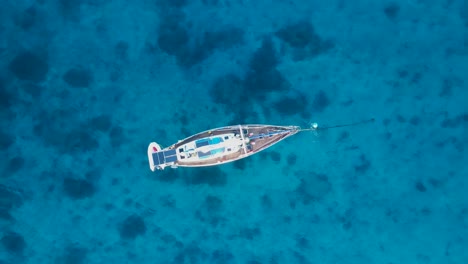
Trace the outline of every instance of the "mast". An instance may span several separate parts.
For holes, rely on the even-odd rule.
[[[239,125],[240,135],[241,135],[243,147],[245,154],[247,154],[247,151],[244,137],[243,130],[241,125]]]

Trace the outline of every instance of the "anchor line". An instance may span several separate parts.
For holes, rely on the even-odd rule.
[[[300,131],[314,131],[331,129],[336,128],[344,127],[355,126],[373,122],[376,120],[373,118],[370,119],[361,121],[353,123],[346,124],[336,125],[331,126],[323,127],[316,126],[316,127],[300,129]]]

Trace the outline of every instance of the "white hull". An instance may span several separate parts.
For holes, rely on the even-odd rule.
[[[148,146],[148,156],[150,169],[154,171],[158,169],[161,170],[168,166],[173,168],[182,167],[200,167],[213,166],[231,162],[248,157],[261,151],[279,142],[280,141],[301,131],[300,127],[294,126],[251,125],[238,125],[218,128],[204,131],[182,140],[175,144],[163,149],[157,143],[153,142]]]

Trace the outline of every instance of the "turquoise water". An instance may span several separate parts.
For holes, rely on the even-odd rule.
[[[3,1],[0,8],[0,263],[394,263],[468,263],[467,138],[468,6],[467,1],[273,1],[183,0],[137,1],[63,0],[12,1]],[[212,128],[245,123],[310,126],[313,121],[325,126],[357,122],[375,117],[375,123],[298,134],[251,158],[218,167],[149,171],[146,148],[153,140],[166,147],[190,135]]]

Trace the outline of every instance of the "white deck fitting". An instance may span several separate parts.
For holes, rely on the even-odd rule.
[[[239,125],[240,133],[242,139],[242,143],[245,155],[246,153],[247,155],[247,150],[246,146],[243,132],[242,127],[243,126]]]

